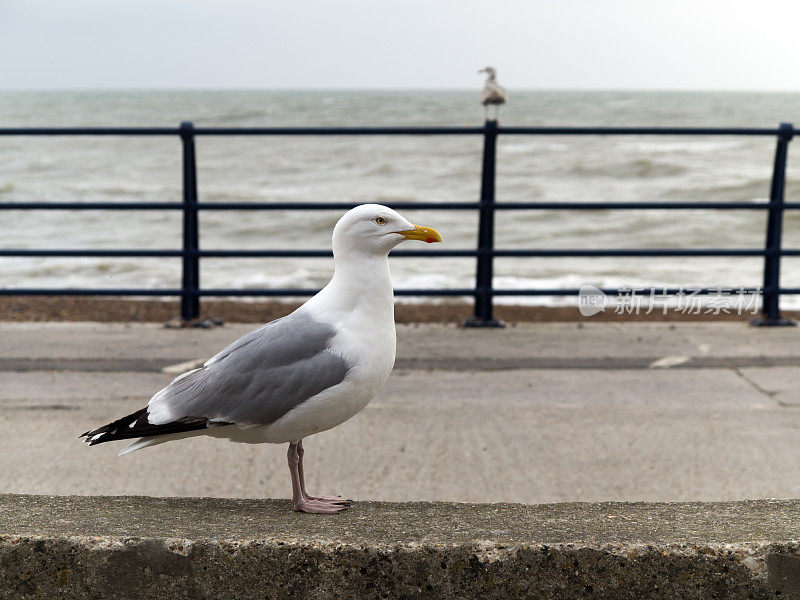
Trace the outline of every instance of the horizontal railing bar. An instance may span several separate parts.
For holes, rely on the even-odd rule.
[[[185,206],[179,202],[6,202],[0,204],[0,210],[173,210],[182,210]],[[351,202],[320,202],[287,203],[243,202],[207,202],[198,204],[198,209],[203,210],[348,210],[363,204]],[[479,208],[479,202],[460,202],[456,203],[434,202],[392,202],[384,204],[391,208],[413,210],[471,210]]]
[[[628,210],[671,209],[679,210],[696,209],[721,210],[763,210],[771,208],[769,202],[678,202],[643,201],[639,202],[497,202],[494,209],[503,210]],[[179,202],[1,202],[0,210],[182,210],[185,206]],[[362,204],[351,202],[302,202],[296,203],[280,202],[276,203],[258,202],[200,202],[197,207],[202,210],[348,210]],[[480,206],[479,202],[391,202],[384,204],[394,209],[411,210],[477,210]],[[783,209],[800,209],[800,203],[787,202],[783,204]]]
[[[200,296],[284,296],[288,295],[297,296],[312,295],[317,293],[319,289],[254,289],[234,290],[218,289],[200,290]],[[525,289],[496,289],[492,290],[492,295],[513,296],[527,295],[534,296],[564,296],[579,295],[581,289],[563,288],[527,288]],[[477,294],[480,290],[471,288],[448,288],[443,289],[395,289],[394,294],[400,296],[471,296]],[[709,295],[720,293],[720,288],[666,288],[655,288],[656,292],[672,295],[682,294]],[[608,295],[621,295],[630,294],[631,289],[640,290],[635,287],[629,288],[622,287],[618,288],[601,288],[602,292]],[[741,292],[745,294],[760,293],[765,289],[753,287],[738,287],[734,288],[723,288],[723,291]],[[789,291],[788,293],[800,293],[800,287],[795,291]],[[649,294],[639,294],[643,298]]]
[[[760,248],[728,249],[702,248],[694,249],[646,249],[592,249],[588,250],[572,249],[498,249],[487,251],[475,249],[436,249],[414,250],[394,250],[389,255],[393,257],[474,257],[484,253],[498,257],[628,257],[646,256],[650,257],[665,256],[762,256],[769,252]],[[202,250],[198,253],[201,257],[220,258],[298,257],[331,257],[333,252],[325,250]],[[779,252],[786,255],[797,255],[800,250],[787,250]]]
[[[19,136],[31,135],[36,136],[58,136],[62,135],[73,136],[119,135],[126,136],[155,136],[180,135],[180,128],[172,127],[31,127],[27,128],[17,127],[15,128],[0,128],[0,135]]]
[[[180,296],[184,293],[179,289],[142,289],[138,288],[124,289],[116,289],[91,288],[83,289],[61,288],[0,288],[0,296],[43,296],[47,295],[76,296]],[[311,296],[321,291],[317,289],[274,288],[276,289],[205,289],[198,292],[200,296],[229,296],[233,297],[248,296]],[[476,291],[470,288],[457,289],[398,289],[393,292],[398,295],[458,296],[469,295],[474,295]]]
[[[81,296],[180,296],[183,292],[179,289],[143,289],[139,288],[125,289],[114,289],[92,288],[83,289],[61,288],[0,288],[0,296],[42,296],[46,295]],[[232,297],[255,296],[310,296],[319,292],[318,288],[272,288],[268,289],[200,289],[199,296],[228,296]],[[679,294],[710,295],[720,293],[720,288],[673,288],[632,286],[615,288],[598,288],[607,295],[621,295],[630,294],[632,289],[638,292],[639,297],[649,296],[648,291],[652,288],[659,297],[663,294],[674,296]],[[504,289],[500,288],[492,291],[493,296],[571,296],[580,294],[579,288],[534,288]],[[399,296],[473,296],[480,291],[474,288],[424,289],[397,289],[393,292]],[[774,290],[763,288],[742,286],[722,288],[726,292],[750,294],[768,292]],[[780,288],[780,294],[800,294],[800,288]]]
[[[674,257],[689,256],[712,257],[739,256],[763,256],[767,254],[779,254],[785,256],[800,256],[800,249],[782,249],[777,252],[755,248],[722,249],[710,248],[675,249],[671,248],[646,248],[618,249],[496,249],[492,250],[458,249],[397,250],[390,253],[391,257],[474,257],[484,253],[499,257]],[[299,258],[332,257],[332,251],[319,249],[280,250],[276,249],[255,250],[201,250],[194,252],[185,252],[179,249],[25,249],[0,249],[0,257],[178,257],[186,254],[209,258]]]
[[[630,294],[632,289],[637,292],[636,296],[640,298],[649,297],[650,289],[654,290],[656,297],[660,298],[664,295],[676,296],[680,294],[689,295],[711,295],[720,293],[720,288],[674,288],[652,287],[630,286],[632,287],[608,288],[597,288],[606,295],[623,295]],[[581,289],[575,288],[555,288],[513,289],[495,289],[491,290],[493,295],[506,296],[562,296],[579,295]],[[771,291],[764,288],[744,287],[723,288],[723,291],[734,292],[733,297],[740,291],[745,294],[760,293],[764,291]]]
[[[775,136],[782,132],[777,128],[732,128],[700,127],[696,128],[688,127],[498,127],[498,134],[521,135],[727,135],[758,136]]]
[[[242,202],[200,202],[197,207],[201,210],[324,210],[328,209],[341,210],[348,210],[361,205],[363,203],[343,202],[306,202],[292,203],[282,202],[272,203],[260,202],[256,203]],[[393,209],[416,210],[471,210],[480,208],[480,202],[387,202],[383,204]]]
[[[710,257],[717,256],[721,257],[728,256],[764,256],[768,251],[756,248],[734,249],[700,248],[692,249],[655,248],[651,249],[644,248],[636,249],[591,249],[587,250],[569,249],[523,249],[515,250],[497,249],[490,253],[496,257],[639,257],[662,257],[701,256]]]
[[[501,210],[622,210],[657,209],[709,209],[730,210],[734,209],[755,210],[764,210],[769,208],[769,202],[700,202],[686,201],[674,202],[652,201],[630,202],[546,202],[497,202],[493,208]],[[793,207],[786,203],[783,208],[800,208],[800,202]]]
[[[185,253],[180,249],[170,250],[156,249],[152,250],[138,249],[0,249],[0,257],[9,257],[13,256],[22,257],[131,257],[181,257]]]
[[[159,249],[148,250],[144,249],[0,249],[0,257],[145,257],[177,257],[184,256],[184,251],[180,249],[171,250]],[[282,250],[201,250],[194,252],[186,252],[186,254],[209,258],[329,258],[333,256],[332,250],[313,249]],[[477,256],[478,250],[453,250],[400,250],[391,252],[391,256],[400,257],[472,257]]]
[[[308,250],[200,250],[198,255],[204,258],[260,258],[264,257],[281,258],[289,258],[332,257],[334,253],[330,250],[306,249]],[[432,250],[396,250],[391,252],[389,256],[398,257],[472,257],[477,256],[477,250],[441,249]]]
[[[203,289],[198,293],[202,296],[229,296],[233,297],[250,296],[267,296],[271,297],[282,296],[311,296],[319,292],[319,289],[291,289],[270,288],[268,289],[241,289],[237,290],[225,289]],[[400,296],[468,296],[476,294],[476,290],[471,288],[458,288],[454,289],[395,289],[394,294]]]
[[[0,210],[182,210],[184,207],[182,203],[178,202],[4,202],[0,204]]]
[[[199,135],[224,136],[253,135],[263,136],[284,135],[409,135],[479,135],[484,133],[484,127],[460,127],[435,126],[431,127],[195,127],[192,132],[195,136]],[[110,135],[135,136],[164,135],[180,135],[181,131],[177,128],[119,127],[33,127],[29,128],[0,128],[0,135],[24,135],[43,136],[72,135],[79,136]]]
[[[0,296],[180,296],[184,293],[180,288],[156,289],[149,289],[133,288],[129,289],[119,288],[106,289],[102,288],[85,288],[81,289],[63,288],[0,288]]]
[[[434,126],[421,127],[196,127],[192,130],[194,135],[329,135],[480,135],[485,133],[485,127]],[[496,130],[498,134],[519,135],[714,135],[775,136],[782,132],[777,128],[653,127],[501,127]],[[180,135],[180,129],[173,127],[35,127],[0,128],[0,135],[27,135],[40,136],[63,135],[87,136],[104,135],[143,136]]]
[[[485,131],[484,127],[435,126],[425,127],[393,127],[388,127],[196,127],[194,131],[195,135],[227,136],[232,135],[299,135],[303,136],[308,135],[403,135],[482,135]]]
[[[389,254],[394,257],[474,257],[484,253],[499,257],[674,257],[689,256],[712,257],[739,256],[762,256],[773,253],[785,256],[800,256],[800,249],[782,249],[778,252],[755,248],[731,249],[700,248],[696,249],[643,249],[593,249],[589,250],[569,249],[498,249],[486,251],[465,249],[397,250]],[[18,256],[23,257],[175,257],[184,255],[184,250],[96,249],[56,249],[52,250],[32,249],[0,249],[0,257]],[[202,250],[187,253],[209,258],[301,258],[332,257],[331,250],[302,249],[300,250]]]

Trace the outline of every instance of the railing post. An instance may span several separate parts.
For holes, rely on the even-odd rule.
[[[794,321],[781,318],[779,309],[780,293],[780,268],[782,241],[782,226],[784,207],[785,180],[788,145],[793,136],[794,131],[792,123],[781,123],[779,127],[772,177],[767,221],[762,295],[763,293],[762,313],[760,318],[751,319],[751,324],[758,326],[778,326],[797,325]]]
[[[198,205],[196,159],[193,122],[182,122],[180,126],[180,135],[182,143],[183,157],[183,257],[182,280],[181,317],[184,321],[190,321],[198,318],[200,313],[199,288],[199,260]]]
[[[493,269],[495,192],[496,146],[498,131],[498,122],[487,120],[484,127],[484,142],[479,216],[478,251],[476,270],[476,291],[474,307],[474,316],[464,322],[464,327],[505,327],[504,322],[493,318]]]

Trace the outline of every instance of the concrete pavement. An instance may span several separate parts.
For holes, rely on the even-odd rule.
[[[479,502],[525,502],[633,500],[658,501],[725,500],[800,496],[800,331],[795,328],[751,328],[741,323],[585,323],[524,324],[502,330],[472,330],[443,325],[399,326],[397,367],[380,396],[350,422],[306,440],[307,485],[313,491],[371,500],[441,500]],[[154,325],[65,323],[11,324],[0,324],[0,492],[47,494],[127,494],[240,497],[288,497],[290,490],[284,447],[238,445],[211,439],[184,440],[117,458],[121,443],[86,448],[74,436],[138,408],[175,375],[161,372],[175,365],[209,357],[252,326],[231,326],[210,330],[173,330]]]

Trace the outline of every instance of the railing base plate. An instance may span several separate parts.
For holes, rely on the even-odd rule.
[[[494,328],[505,328],[506,325],[504,321],[496,319],[490,319],[486,320],[475,317],[471,317],[463,321],[462,326],[469,328],[477,328],[481,327]]]
[[[749,320],[750,325],[756,327],[778,327],[797,326],[797,322],[793,320],[781,318],[774,319],[763,317],[757,317]]]

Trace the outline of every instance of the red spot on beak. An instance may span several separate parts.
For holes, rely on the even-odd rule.
[[[437,240],[431,237],[429,237],[425,239],[426,243],[433,243],[437,241]]]

